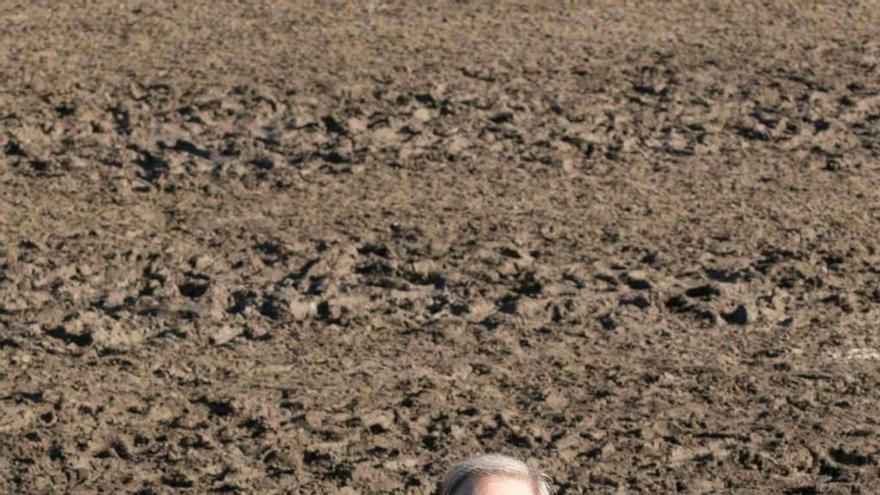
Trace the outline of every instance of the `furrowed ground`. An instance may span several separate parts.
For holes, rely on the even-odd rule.
[[[251,0],[232,2],[0,0],[0,493],[433,493],[444,469],[466,454],[493,449],[523,457],[553,476],[558,493],[875,493],[880,475],[880,7],[877,2],[327,2]]]

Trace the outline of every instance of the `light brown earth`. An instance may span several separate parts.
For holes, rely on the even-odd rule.
[[[705,493],[880,494],[880,2],[833,2],[409,2],[0,0],[0,493],[385,493],[432,494],[445,467],[467,454],[490,449],[518,455],[549,471],[560,494]]]

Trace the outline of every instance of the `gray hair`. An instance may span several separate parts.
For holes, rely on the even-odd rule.
[[[469,458],[453,467],[446,476],[442,484],[441,495],[454,495],[455,491],[467,481],[490,475],[505,476],[523,479],[532,482],[536,495],[551,495],[548,482],[549,478],[545,474],[531,469],[523,462],[514,458],[498,454],[485,454]]]

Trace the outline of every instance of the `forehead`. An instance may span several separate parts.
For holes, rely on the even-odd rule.
[[[464,484],[461,489],[457,490],[455,495],[535,495],[534,487],[530,481],[525,479],[501,476],[485,476]]]

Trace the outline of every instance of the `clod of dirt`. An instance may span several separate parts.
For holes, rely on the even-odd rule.
[[[190,281],[178,285],[178,289],[181,294],[182,295],[191,299],[197,299],[204,295],[210,287],[210,283],[206,282],[198,282]]]
[[[727,323],[737,325],[747,325],[750,319],[749,314],[745,306],[739,304],[733,311],[729,312],[722,312],[722,317]]]
[[[368,130],[368,122],[363,119],[353,117],[348,119],[346,123],[347,130],[353,134],[360,134]]]
[[[394,414],[390,411],[375,411],[364,414],[361,418],[363,425],[373,434],[379,434],[387,432],[392,429],[394,422]]]
[[[276,166],[273,160],[267,157],[258,157],[248,161],[248,164],[252,165],[259,170],[266,171],[272,170]]]
[[[677,295],[670,298],[665,302],[665,306],[671,311],[678,313],[683,313],[689,311],[695,307],[682,295]]]
[[[216,328],[210,336],[211,343],[215,345],[222,345],[231,341],[243,333],[241,329],[231,325],[224,325]]]
[[[431,111],[426,108],[419,108],[414,112],[412,116],[415,121],[420,122],[425,122],[429,121],[432,117]]]
[[[336,301],[330,300],[326,300],[319,303],[316,308],[317,316],[322,320],[329,322],[338,322],[343,315],[342,308]]]
[[[617,324],[611,315],[602,315],[598,320],[602,328],[603,329],[609,331],[616,330]]]
[[[212,400],[205,397],[202,397],[192,402],[203,405],[208,408],[208,410],[211,415],[223,417],[234,415],[236,412],[235,408],[230,401],[222,400]]]
[[[190,478],[185,475],[181,473],[174,473],[172,474],[163,476],[161,479],[162,484],[174,488],[183,489],[192,487],[194,483]]]
[[[47,330],[45,333],[51,337],[59,339],[68,344],[73,344],[79,347],[86,347],[91,345],[94,341],[92,332],[88,330],[78,334],[69,333],[65,327],[60,326]]]
[[[327,131],[335,134],[344,135],[348,135],[349,131],[346,127],[332,116],[331,115],[327,115],[322,118],[322,121]]]
[[[212,154],[209,150],[200,148],[190,141],[182,140],[177,140],[172,146],[168,146],[161,142],[159,146],[175,151],[187,153],[200,158],[209,159],[211,158]]]
[[[139,157],[136,161],[137,165],[143,169],[143,173],[142,177],[146,180],[152,182],[168,175],[170,170],[170,166],[168,161],[147,151],[142,151]]]
[[[785,490],[784,495],[818,495],[821,493],[818,488],[814,485],[807,485],[803,486],[792,488]]]
[[[829,450],[829,455],[836,463],[852,466],[859,466],[857,467],[872,465],[876,465],[877,463],[875,456],[863,454],[856,451],[847,450],[842,448],[833,448]]]
[[[346,164],[351,162],[351,158],[335,150],[321,155],[321,157],[324,161],[328,163],[337,165]]]
[[[28,155],[21,146],[19,142],[13,139],[9,139],[4,146],[4,154],[7,156],[16,156],[25,157]]]
[[[706,270],[706,274],[713,280],[725,283],[735,283],[744,280],[748,280],[750,277],[749,271],[745,270],[715,269],[711,268]]]
[[[695,309],[693,313],[697,319],[704,323],[705,325],[710,327],[715,326],[718,320],[718,316],[716,312],[710,309],[706,308],[700,309]]]
[[[652,285],[644,272],[636,271],[626,272],[622,277],[624,282],[633,290],[651,290]]]
[[[303,320],[310,317],[316,316],[318,313],[318,304],[313,302],[298,300],[292,300],[287,304],[287,309],[291,316],[292,317],[297,320]]]
[[[641,295],[629,298],[627,297],[623,297],[619,300],[621,305],[631,305],[636,307],[640,309],[645,309],[651,306],[651,302],[645,297]]]
[[[193,270],[202,271],[211,266],[214,260],[210,255],[204,254],[200,254],[190,258],[189,263]]]
[[[260,304],[258,309],[259,313],[273,320],[281,319],[284,313],[284,306],[281,301],[274,297],[270,296],[266,296],[261,304]]]
[[[514,118],[512,112],[501,112],[494,115],[489,119],[493,122],[497,124],[501,124],[508,123],[512,122]]]
[[[535,273],[529,270],[519,277],[518,286],[515,290],[517,293],[529,296],[537,296],[542,292],[544,284],[540,281]]]
[[[717,297],[721,294],[721,290],[715,286],[711,285],[702,285],[694,287],[685,290],[685,295],[689,297],[704,300],[710,300]]]

